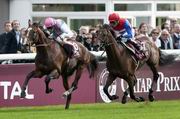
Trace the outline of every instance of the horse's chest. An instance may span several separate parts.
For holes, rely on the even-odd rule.
[[[107,65],[107,70],[112,73],[119,76],[124,74],[128,71],[122,70],[125,69],[120,66],[120,65],[113,63],[115,64],[111,63],[108,63],[107,61],[106,67]]]
[[[52,70],[54,65],[53,66],[53,62],[45,60],[44,61],[40,61],[36,62],[36,67],[40,70],[44,72],[48,72]]]
[[[107,70],[109,71],[114,73],[112,74],[118,74],[119,70],[118,67],[113,66],[111,65],[107,65]]]

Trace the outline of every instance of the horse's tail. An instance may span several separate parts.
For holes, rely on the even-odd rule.
[[[168,54],[159,49],[159,56],[160,54],[159,63],[160,67],[161,66],[173,63],[173,62],[176,58],[177,56],[174,54]]]
[[[90,78],[94,77],[95,71],[97,70],[98,66],[98,61],[95,55],[91,53],[90,54],[90,61],[88,65],[87,64],[88,73],[89,71],[89,76]]]

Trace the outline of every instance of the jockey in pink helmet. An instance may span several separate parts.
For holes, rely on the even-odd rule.
[[[108,18],[110,26],[112,27],[115,32],[117,37],[116,36],[117,41],[119,40],[123,42],[128,43],[132,44],[139,52],[140,50],[140,46],[133,40],[134,34],[131,26],[128,20],[126,19],[120,18],[119,14],[117,13],[111,13]],[[123,41],[122,40],[123,38]]]
[[[72,53],[69,54],[71,54],[70,56],[71,58],[74,52],[75,54],[75,47],[76,46],[72,45],[72,42],[65,40],[67,39],[71,39],[75,40],[74,35],[74,34],[63,20],[59,19],[56,19],[49,17],[45,19],[44,24],[47,29],[50,33],[49,39],[50,38],[51,38],[55,40],[65,46],[64,47],[64,48],[70,50],[68,49],[72,49],[72,51],[67,51]],[[73,47],[71,48],[68,47]]]
[[[47,19],[46,17],[44,24],[46,28],[50,31],[51,35],[53,35],[53,38],[56,40],[60,40],[58,39],[64,40],[66,38],[70,38],[74,36],[74,34],[63,20],[59,19],[56,19],[49,17]]]

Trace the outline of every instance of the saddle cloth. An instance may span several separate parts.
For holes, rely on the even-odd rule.
[[[142,43],[141,45],[140,43],[141,48],[139,49],[142,49],[141,52],[136,49],[133,45],[128,43],[129,44],[127,44],[123,42],[121,42],[128,50],[132,52],[134,57],[135,57],[136,60],[144,60],[142,59],[146,58],[146,56],[144,52],[145,51],[144,47],[145,48]]]
[[[65,40],[65,44],[67,44],[71,46],[72,46],[71,51],[72,53],[70,57],[73,58],[81,57],[80,56],[79,49],[79,47],[76,42],[75,42],[71,40],[67,40],[66,42]]]

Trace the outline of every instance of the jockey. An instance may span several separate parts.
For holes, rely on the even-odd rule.
[[[75,54],[75,49],[73,44],[69,41],[67,41],[67,39],[71,39],[75,40],[74,35],[74,34],[63,20],[59,19],[55,19],[50,17],[47,17],[45,20],[44,24],[47,29],[49,32],[49,38],[51,38],[55,40],[59,43],[63,44],[64,48],[68,50],[69,53],[69,51],[70,49],[66,47],[65,46],[72,47],[73,53],[70,51],[71,53],[69,54],[68,52],[69,55],[70,57]]]
[[[115,13],[111,13],[109,16],[108,20],[109,20],[110,25],[113,29],[115,32],[117,37],[116,40],[118,40],[123,41],[123,42],[132,44],[139,52],[140,50],[140,46],[133,40],[132,40],[134,36],[134,34],[131,26],[128,20],[126,19],[120,18],[119,14]]]

